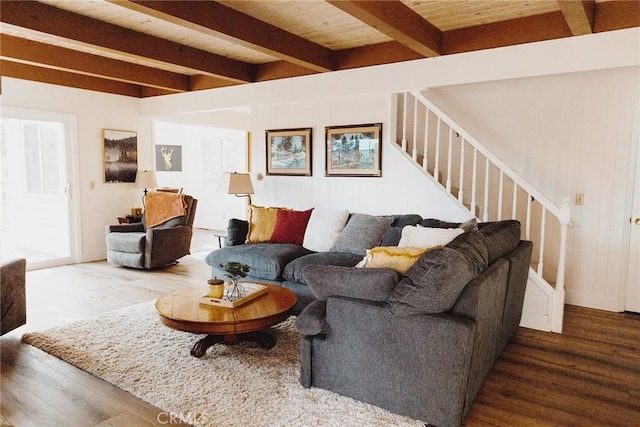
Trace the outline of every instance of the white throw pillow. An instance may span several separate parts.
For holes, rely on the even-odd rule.
[[[324,252],[328,251],[332,248],[345,225],[349,216],[348,210],[335,210],[319,209],[315,208],[312,213],[306,228],[303,242],[303,246],[307,249],[317,252]]]
[[[451,229],[438,228],[424,227],[417,225],[415,226],[405,226],[402,231],[402,235],[398,245],[400,247],[416,247],[427,248],[440,245],[445,245],[450,242],[456,237],[464,233],[464,230],[460,228],[449,228]]]

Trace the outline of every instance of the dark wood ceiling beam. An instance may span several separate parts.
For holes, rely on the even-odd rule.
[[[264,81],[275,80],[285,78],[296,77],[316,74],[319,72],[285,61],[276,61],[259,65],[256,72],[256,81]]]
[[[221,38],[251,49],[321,72],[334,70],[333,57],[333,51],[320,45],[228,7],[213,1],[122,1],[118,0],[113,3],[127,8],[212,36]]]
[[[593,28],[595,12],[595,0],[584,1],[568,0],[557,0],[558,5],[573,35],[584,35],[593,33]]]
[[[362,1],[326,0],[331,4],[420,54],[425,57],[438,56],[442,54],[442,32],[432,24],[399,0],[372,0]]]
[[[191,77],[191,90],[199,90],[217,88],[232,86],[238,84],[227,80],[218,78],[206,75],[195,75]]]
[[[173,92],[183,92],[191,90],[189,76],[131,63],[47,44],[29,40],[1,33],[0,38],[1,47],[0,56],[4,59],[11,59],[16,61],[74,72],[87,75],[169,90]]]
[[[570,30],[561,12],[554,12],[488,24],[448,31],[443,34],[443,54],[452,54],[514,45],[568,37],[572,35]]]
[[[349,69],[414,60],[423,58],[423,56],[406,46],[395,41],[382,43],[343,50],[337,52],[337,59],[338,69]]]
[[[0,22],[75,41],[95,47],[117,52],[126,56],[151,60],[163,63],[181,66],[204,74],[208,74],[238,82],[251,82],[254,78],[254,67],[249,64],[138,32],[66,11],[34,1],[3,1]]]
[[[594,29],[595,33],[635,27],[640,27],[640,1],[635,0],[629,1],[618,1],[602,2],[596,3],[596,7]]]
[[[138,85],[84,75],[58,70],[5,60],[0,60],[0,72],[2,76],[15,78],[68,87],[121,95],[138,98],[142,97],[142,88]]]

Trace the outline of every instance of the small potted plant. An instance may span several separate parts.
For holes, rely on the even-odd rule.
[[[231,301],[235,301],[245,296],[244,290],[239,283],[239,280],[246,277],[250,270],[250,266],[239,262],[229,262],[225,264],[219,264],[219,267],[227,273],[224,275],[232,281],[232,285],[227,293],[227,298]]]

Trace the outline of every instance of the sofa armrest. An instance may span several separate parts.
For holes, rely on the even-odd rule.
[[[338,266],[310,265],[303,269],[304,278],[318,300],[325,301],[332,296],[339,296],[372,301],[385,301],[400,279],[399,273],[389,268],[362,268]]]
[[[133,223],[129,224],[106,225],[106,234],[114,232],[145,232],[144,225],[141,223]]]
[[[227,230],[227,246],[234,246],[242,244],[246,242],[248,234],[249,222],[244,220],[233,218],[229,220]]]
[[[326,332],[326,301],[320,301],[316,300],[306,306],[304,310],[297,316],[295,325],[299,332],[305,335],[318,335]]]

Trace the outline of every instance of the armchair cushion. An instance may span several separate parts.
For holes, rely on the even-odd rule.
[[[129,232],[145,232],[145,225],[141,222],[136,223],[126,224],[122,224],[106,225],[106,234],[116,232],[120,233]]]
[[[443,248],[434,249],[426,253],[406,272],[405,276],[398,284],[389,297],[390,312],[397,316],[406,316],[418,314],[429,314],[446,312],[452,308],[467,284],[487,268],[488,252],[485,240],[478,231],[474,230],[463,234]]]
[[[374,301],[385,301],[400,279],[399,273],[387,268],[366,269],[338,266],[331,266],[309,265],[303,270],[306,281],[318,300],[325,301],[331,296],[339,296]]]
[[[107,246],[110,250],[115,251],[131,253],[141,253],[145,251],[146,232],[128,232],[124,233],[118,232],[120,233],[111,233],[106,236]]]

